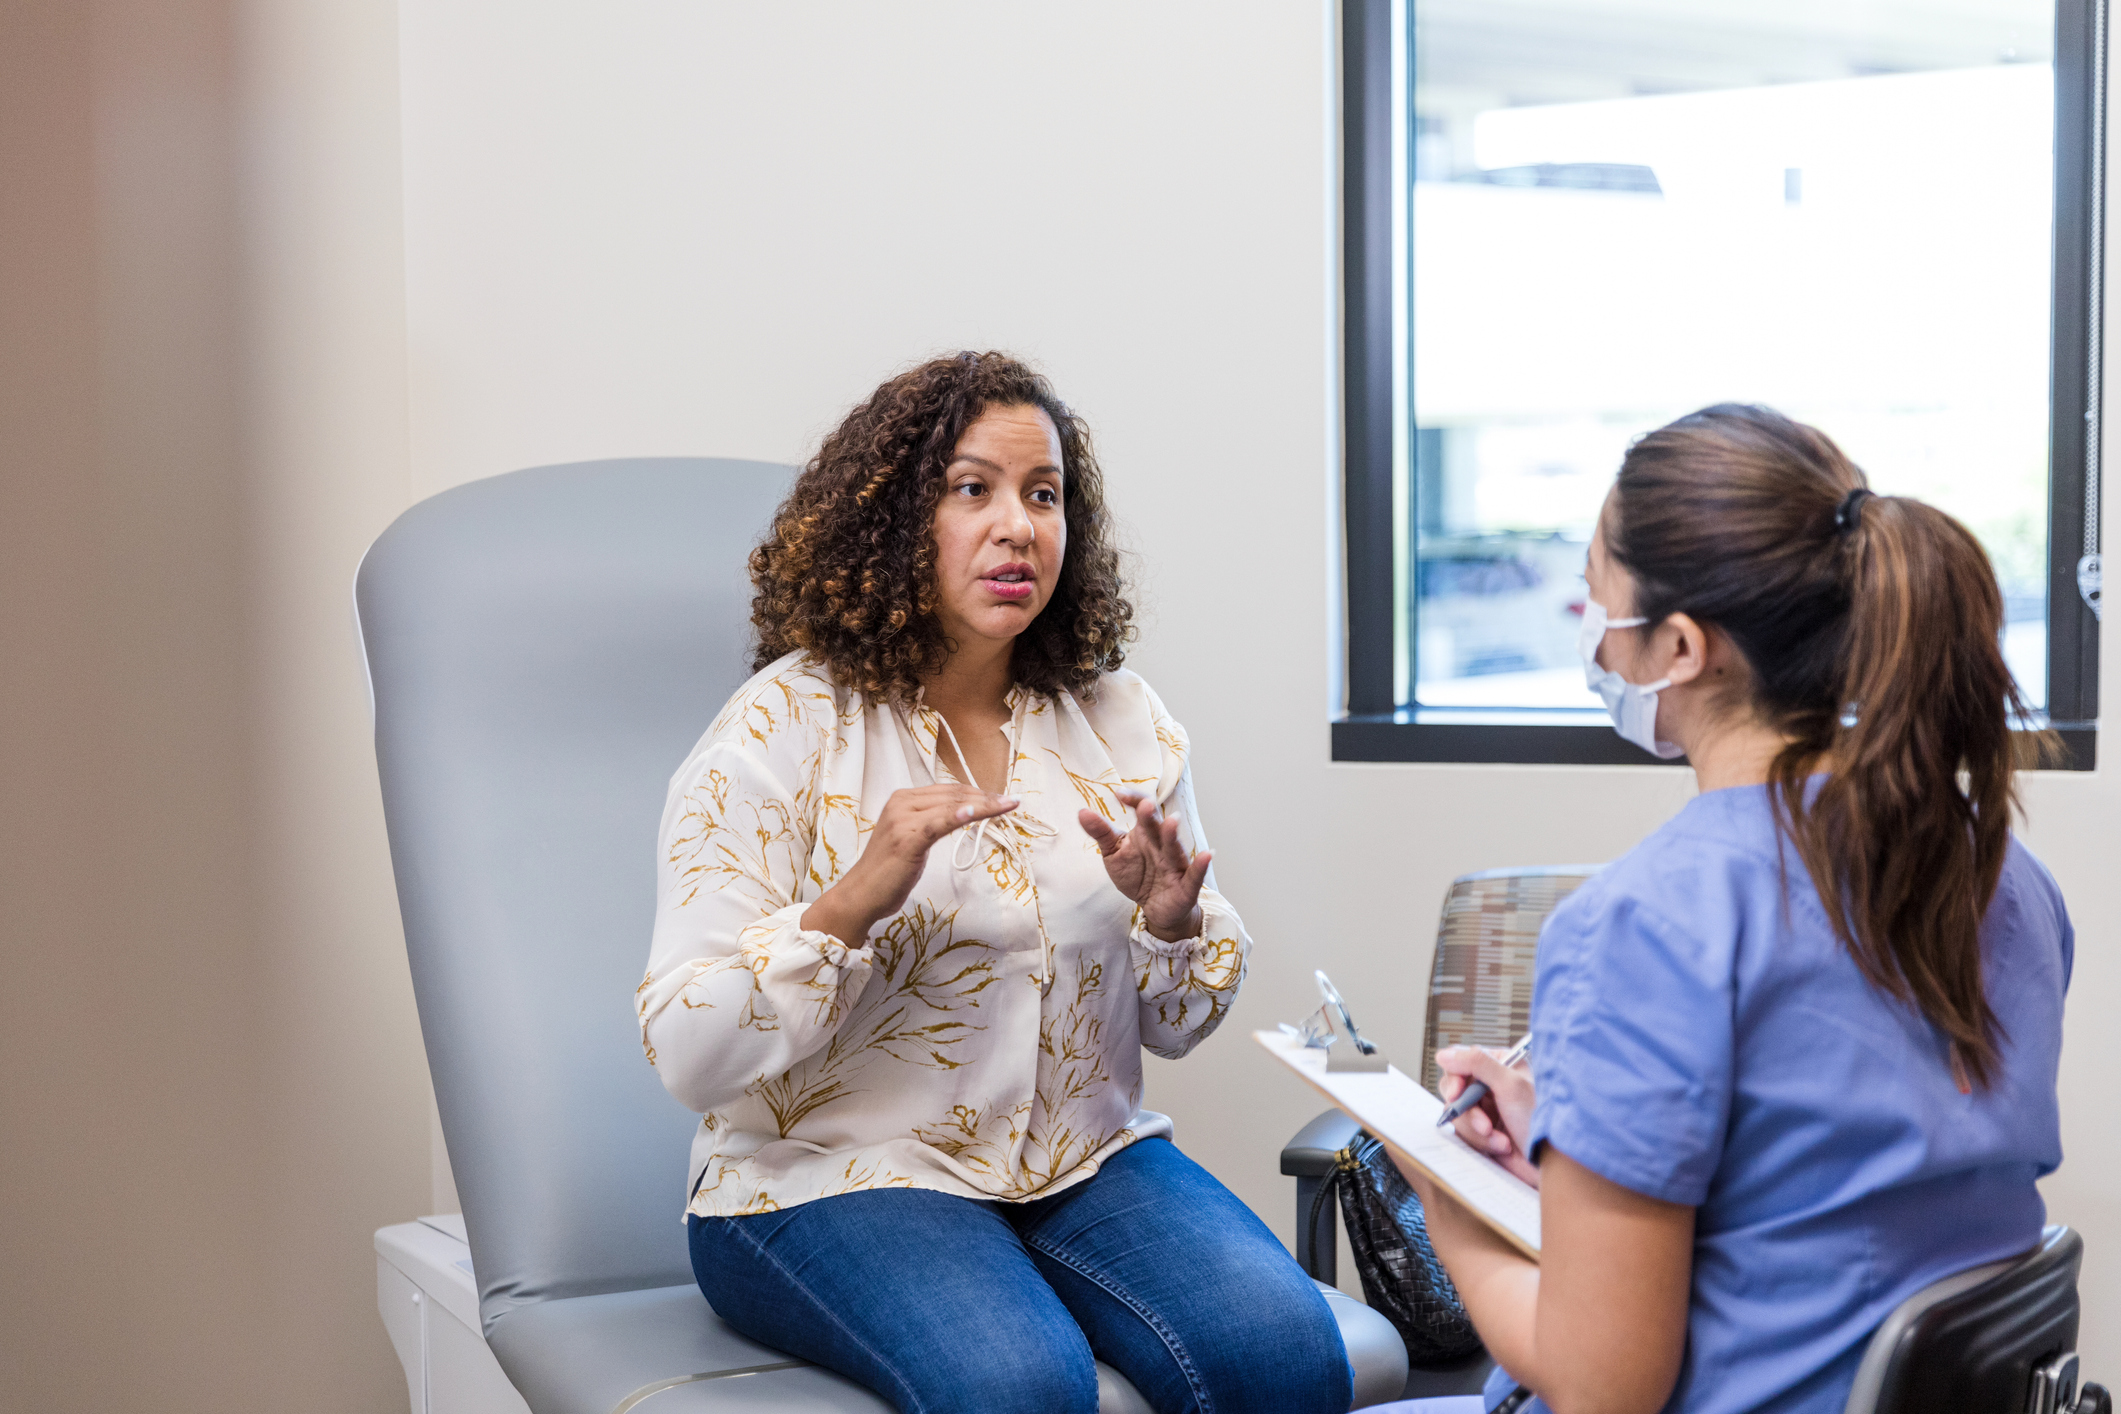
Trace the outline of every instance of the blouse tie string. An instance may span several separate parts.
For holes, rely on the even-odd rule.
[[[1034,916],[1042,947],[1038,981],[1042,994],[1050,987],[1054,946],[1044,924],[1042,910],[1038,907],[1036,878],[1031,863],[1029,849],[1006,830],[995,831],[995,843],[1023,875],[1033,897]],[[992,816],[959,828],[952,859],[953,869],[967,871],[983,858],[987,832]],[[1002,795],[1012,794],[1028,695],[1022,695],[1012,715],[1008,735],[1008,761]],[[959,742],[947,719],[938,712],[937,718],[958,760],[962,781],[977,787],[977,782]]]

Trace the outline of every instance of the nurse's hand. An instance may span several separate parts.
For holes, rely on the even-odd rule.
[[[1508,1170],[1536,1188],[1539,1184],[1539,1171],[1526,1157],[1525,1145],[1535,1100],[1534,1082],[1525,1064],[1507,1069],[1501,1063],[1506,1052],[1495,1049],[1465,1046],[1442,1049],[1436,1056],[1443,1073],[1441,1093],[1446,1102],[1456,1098],[1473,1079],[1488,1085],[1488,1096],[1454,1122],[1455,1130],[1466,1143],[1496,1158]]]
[[[1199,936],[1204,920],[1197,900],[1212,856],[1206,849],[1189,856],[1178,840],[1179,821],[1165,818],[1152,798],[1134,791],[1118,791],[1117,800],[1136,814],[1134,827],[1121,834],[1096,810],[1081,809],[1078,823],[1095,842],[1115,887],[1141,909],[1147,931],[1164,942],[1175,942]]]

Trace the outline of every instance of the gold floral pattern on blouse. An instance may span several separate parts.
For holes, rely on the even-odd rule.
[[[1022,725],[1011,788],[1020,808],[991,822],[976,852],[956,834],[937,844],[904,908],[855,945],[800,926],[802,912],[854,862],[890,792],[952,778],[936,751],[941,719],[929,708],[898,709],[840,691],[813,662],[794,654],[767,667],[735,694],[672,781],[661,833],[658,912],[649,968],[635,998],[646,1055],[670,1091],[704,1116],[692,1147],[688,1211],[705,1216],[763,1212],[838,1193],[901,1185],[1009,1201],[1046,1195],[1090,1175],[1106,1156],[1136,1139],[1170,1133],[1169,1120],[1143,1109],[1142,1050],[1180,1058],[1218,1026],[1242,982],[1250,944],[1236,915],[1208,883],[1201,936],[1173,944],[1151,938],[1074,818],[1086,806],[1121,821],[1117,789],[1154,793],[1193,849],[1205,847],[1193,806],[1185,733],[1136,674],[1108,674],[1094,699],[1009,697]],[[1047,943],[1053,951],[1049,985],[1038,984]]]

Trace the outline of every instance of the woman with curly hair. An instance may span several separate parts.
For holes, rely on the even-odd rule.
[[[751,558],[757,667],[674,777],[662,827],[658,921],[638,1007],[646,1052],[669,1090],[704,1117],[693,1148],[687,1216],[694,1270],[711,1305],[736,1330],[860,1380],[903,1410],[1090,1414],[1098,1405],[1094,1357],[1115,1366],[1161,1411],[1345,1411],[1353,1396],[1343,1343],[1327,1303],[1253,1213],[1173,1145],[1169,1119],[1143,1108],[1142,1049],[1181,1058],[1218,1026],[1242,980],[1251,940],[1213,882],[1194,805],[1184,732],[1122,658],[1132,624],[1087,429],[1041,378],[1008,356],[967,353],[922,364],[884,384],[825,440]]]

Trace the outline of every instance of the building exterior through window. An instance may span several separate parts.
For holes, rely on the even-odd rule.
[[[2051,599],[2089,546],[2053,543],[2052,494],[2085,499],[2083,460],[2050,456],[2056,408],[2090,409],[2084,387],[2060,399],[2053,381],[2097,376],[2089,350],[2056,359],[2057,301],[2096,302],[2096,266],[2057,272],[2058,0],[1406,0],[1368,8],[1372,42],[1390,46],[1390,97],[1365,112],[1390,114],[1390,193],[1389,299],[1349,300],[1350,319],[1389,307],[1392,336],[1391,417],[1390,706],[1404,725],[1471,712],[1578,724],[1597,707],[1575,655],[1584,557],[1597,510],[1630,440],[1678,415],[1715,402],[1764,402],[1831,434],[1884,492],[1919,496],[1959,516],[1987,546],[2008,601],[2003,650],[2030,703],[2049,706]],[[1351,488],[1351,598],[1385,572],[1358,540]],[[2065,94],[2063,122],[2088,129],[2096,94]],[[1352,612],[1351,660],[1378,652]],[[1372,661],[1370,701],[1350,706],[1376,715],[1383,674]]]

